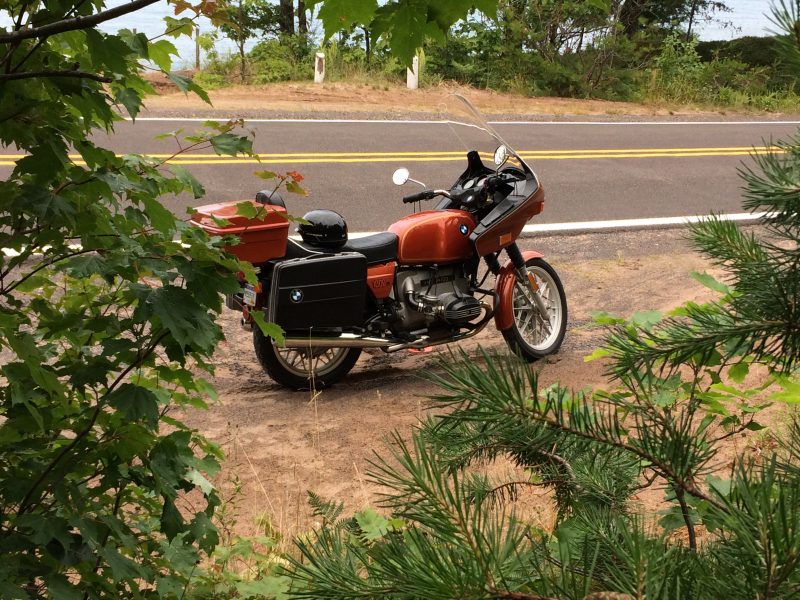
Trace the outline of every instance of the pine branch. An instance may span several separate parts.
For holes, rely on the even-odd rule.
[[[160,0],[134,0],[126,4],[88,16],[80,16],[61,20],[45,25],[18,30],[0,34],[0,44],[8,44],[27,39],[46,37],[70,31],[89,28],[109,20],[128,14],[155,3]]]

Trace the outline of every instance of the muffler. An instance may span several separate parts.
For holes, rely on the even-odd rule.
[[[313,336],[305,337],[287,337],[283,346],[287,348],[335,348],[339,347],[376,348],[386,348],[392,343],[385,339],[360,336],[346,333],[338,336],[326,337],[317,337]]]

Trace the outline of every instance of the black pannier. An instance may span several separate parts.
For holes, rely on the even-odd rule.
[[[332,255],[324,254],[284,261],[275,266],[271,283],[266,319],[279,325],[286,331],[314,331],[358,326],[363,324],[366,293],[366,281],[367,265],[365,257],[359,253],[341,253]]]

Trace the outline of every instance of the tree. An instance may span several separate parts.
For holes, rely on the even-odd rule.
[[[298,29],[298,33],[301,35],[308,35],[308,26],[306,10],[305,1],[303,0],[298,0],[297,7]]]
[[[294,35],[295,31],[294,22],[294,4],[293,0],[279,0],[280,11],[279,12],[280,16],[279,20],[280,26],[280,33],[283,35]]]
[[[0,32],[0,142],[22,154],[0,187],[0,379],[0,549],[0,598],[181,598],[218,538],[212,519],[219,499],[209,479],[219,468],[220,450],[179,421],[178,409],[203,408],[215,392],[201,374],[213,371],[211,357],[222,334],[214,318],[221,310],[221,294],[238,289],[237,272],[254,278],[253,268],[234,259],[223,248],[237,240],[211,239],[169,212],[159,201],[160,195],[185,193],[200,199],[204,189],[188,171],[168,160],[136,155],[118,156],[91,138],[96,130],[112,131],[123,110],[135,119],[152,88],[142,75],[140,63],[146,60],[183,90],[209,98],[193,81],[170,71],[175,48],[168,38],[192,33],[198,15],[205,14],[219,25],[224,17],[215,3],[172,1],[177,15],[166,19],[165,34],[152,39],[128,29],[108,35],[95,27],[113,18],[131,15],[157,0],[131,0],[108,10],[102,2],[5,2],[0,9],[6,28]],[[238,131],[239,122],[209,123],[199,132],[167,134],[176,141],[176,153],[204,149],[227,155],[252,154],[252,140]],[[409,24],[389,20],[387,28],[403,33]]]
[[[282,13],[278,12],[275,6],[264,0],[230,0],[226,13],[226,20],[221,26],[223,33],[229,38],[235,42],[238,50],[240,66],[240,79],[243,84],[246,80],[246,68],[247,60],[245,46],[249,40],[259,36],[264,37],[269,34],[276,34],[283,29]]]
[[[221,334],[211,315],[221,311],[220,292],[236,287],[235,270],[241,268],[219,245],[170,214],[156,199],[161,193],[203,195],[202,186],[182,167],[144,156],[119,156],[96,145],[88,136],[95,128],[112,129],[122,107],[135,119],[150,87],[139,71],[139,61],[148,59],[182,89],[206,96],[192,81],[169,71],[175,48],[165,35],[153,40],[127,29],[113,35],[100,32],[95,25],[154,3],[150,0],[137,0],[106,10],[100,3],[8,3],[2,8],[12,26],[0,34],[0,141],[24,154],[2,185],[0,213],[0,344],[6,356],[1,367],[0,417],[0,595],[7,598],[140,597],[149,587],[168,597],[179,595],[201,555],[213,548],[217,536],[211,520],[218,499],[207,478],[218,470],[219,450],[182,424],[174,415],[175,407],[204,405],[212,389],[199,373],[212,369],[208,361]],[[251,142],[230,124],[216,124],[184,141],[183,150],[205,148],[228,154],[251,151]],[[194,16],[166,20],[168,35],[190,34],[203,6],[180,5]],[[194,511],[183,504],[186,492],[196,492]]]
[[[673,27],[686,24],[690,32],[699,14],[729,10],[725,2],[718,0],[616,0],[617,6],[618,21],[622,27],[625,34],[629,37],[651,25]]]

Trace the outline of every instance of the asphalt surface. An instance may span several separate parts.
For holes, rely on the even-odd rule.
[[[749,148],[798,133],[798,123],[765,121],[714,123],[561,123],[495,124],[496,129],[512,147],[523,154],[539,176],[548,194],[544,212],[533,222],[546,223],[700,215],[713,212],[742,213],[738,166],[750,163]],[[267,184],[252,174],[259,169],[278,171],[296,170],[303,174],[308,198],[284,194],[290,212],[300,215],[313,208],[330,208],[344,215],[352,231],[379,231],[411,209],[401,203],[401,196],[420,190],[411,184],[399,189],[391,183],[392,172],[401,165],[409,168],[412,177],[435,187],[448,187],[463,169],[465,150],[474,143],[467,135],[459,139],[447,124],[428,122],[248,122],[255,133],[255,151],[264,155],[262,164],[240,159],[215,160],[208,152],[182,160],[206,188],[206,202],[247,199]],[[176,148],[174,140],[155,140],[157,134],[182,129],[188,134],[197,130],[202,123],[174,120],[141,121],[119,123],[113,136],[98,135],[98,141],[121,153],[171,154]],[[185,197],[167,199],[168,207],[183,214],[186,206],[198,201]],[[478,149],[491,151],[488,144]]]

